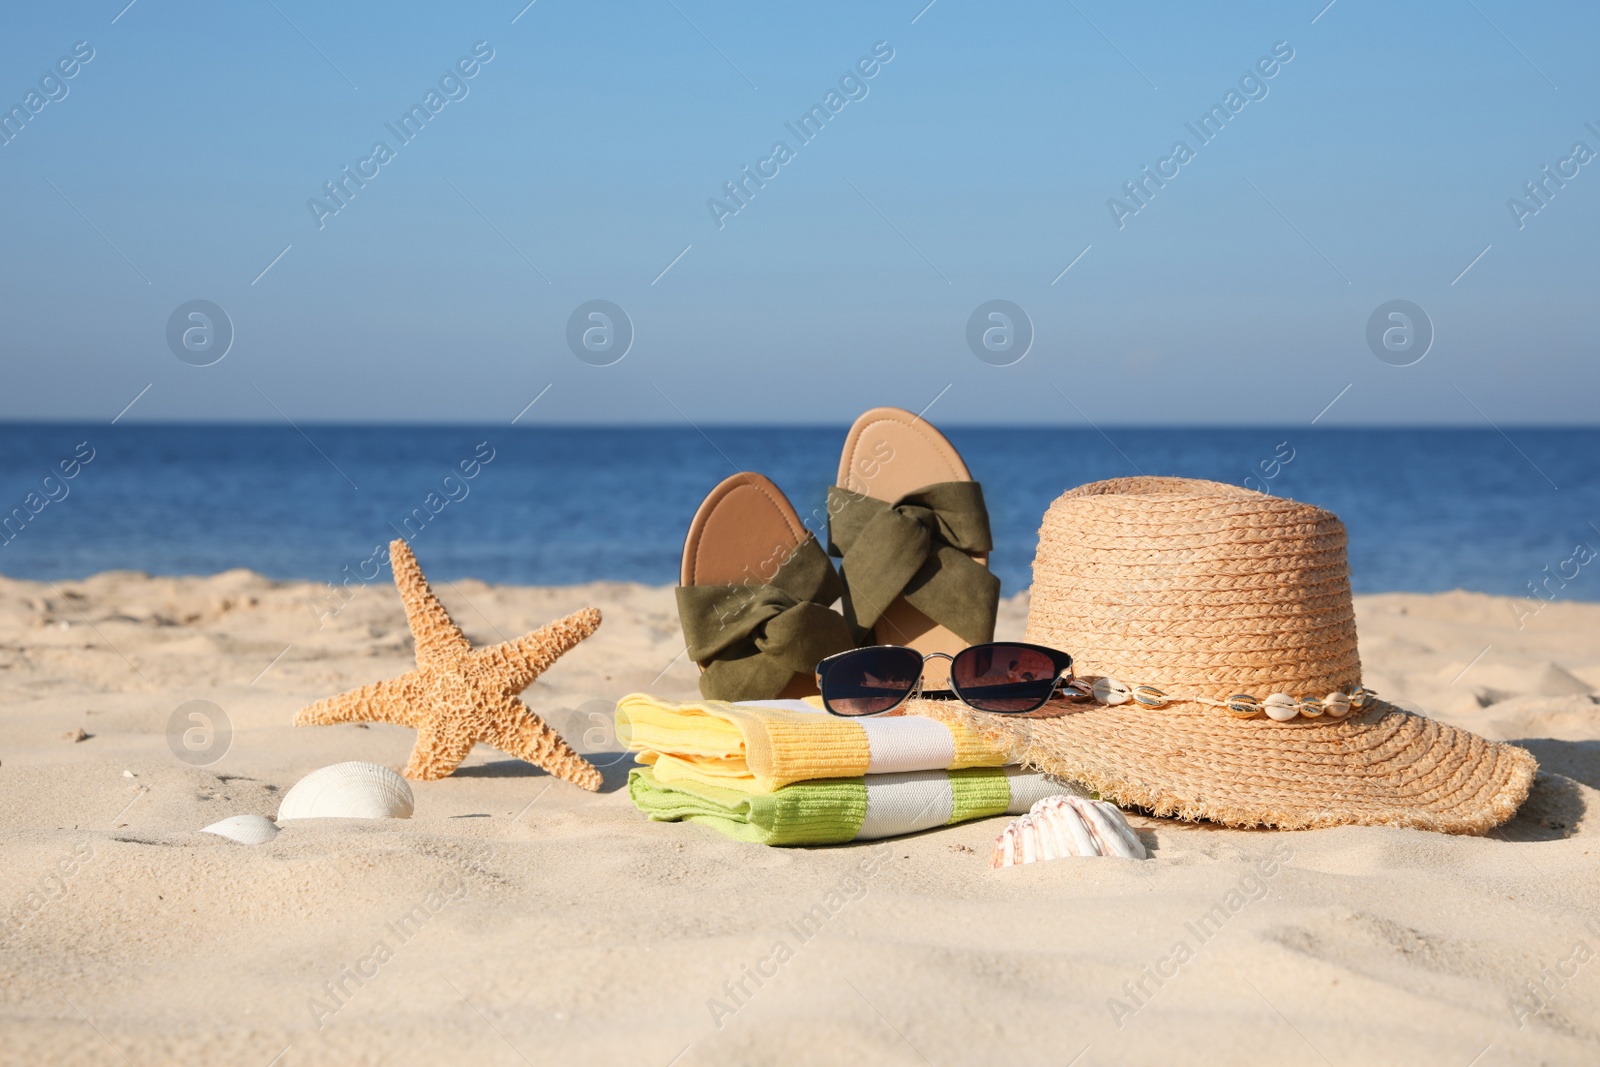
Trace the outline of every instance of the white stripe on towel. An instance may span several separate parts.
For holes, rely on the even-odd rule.
[[[948,774],[940,770],[874,775],[866,778],[867,811],[855,840],[870,840],[910,833],[948,823],[953,810],[953,798]]]
[[[868,740],[870,756],[868,774],[877,774],[946,769],[955,761],[955,738],[944,724],[934,719],[918,716],[899,716],[888,718],[865,718],[858,721]]]
[[[867,812],[854,840],[872,840],[902,835],[946,825],[953,814],[953,797],[949,773],[940,771],[916,771],[866,776]],[[1025,814],[1035,802],[1049,796],[1077,792],[1073,788],[1044,774],[1015,766],[1003,768],[1010,790],[1011,800],[1006,815]]]
[[[1002,768],[1009,779],[1011,802],[1006,814],[1018,815],[1027,813],[1035,802],[1046,797],[1064,794],[1081,795],[1079,791],[1044,774],[1026,770],[1022,767],[1013,765]]]

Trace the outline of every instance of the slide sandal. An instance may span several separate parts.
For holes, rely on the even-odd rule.
[[[999,580],[985,567],[992,540],[982,490],[949,440],[923,420],[903,409],[883,407],[865,412],[851,427],[843,448],[836,486],[829,488],[829,552],[842,558],[841,574],[845,587],[844,612],[859,643],[900,644],[924,653],[956,653],[967,646],[992,640],[1000,589]]]
[[[762,475],[742,471],[717,484],[697,510],[685,539],[677,604],[688,653],[701,667],[700,690],[707,699],[738,701],[801,697],[816,694],[815,668],[820,659],[855,646],[844,618],[830,607],[845,591],[831,561],[777,486]]]

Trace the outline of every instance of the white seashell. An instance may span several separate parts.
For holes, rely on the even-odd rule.
[[[1046,860],[1077,856],[1092,856],[1100,854],[1100,848],[1093,832],[1085,820],[1081,811],[1065,804],[1047,804],[1042,807],[1036,803],[1029,813],[1035,828],[1039,830],[1039,860]]]
[[[1036,801],[1029,813],[1011,821],[999,835],[991,861],[991,869],[1072,856],[1112,856],[1144,860],[1147,853],[1119,810],[1109,803],[1066,795],[1057,795]]]
[[[1123,814],[1116,806],[1104,801],[1090,800],[1085,802],[1088,820],[1095,828],[1097,838],[1105,843],[1101,854],[1133,859],[1148,859],[1148,854],[1142,842],[1134,832]]]
[[[261,844],[272,840],[279,833],[279,827],[271,820],[259,815],[241,815],[225,819],[204,828],[200,832],[214,834],[245,845]]]
[[[1350,699],[1344,692],[1336,691],[1327,695],[1323,700],[1324,711],[1330,718],[1339,719],[1348,715],[1351,709]]]
[[[1095,680],[1092,688],[1093,696],[1098,702],[1108,705],[1117,705],[1128,703],[1132,698],[1132,693],[1128,686],[1119,680],[1108,677],[1102,677]]]
[[[367,762],[347,762],[326,767],[308,774],[289,790],[281,802],[277,821],[313,818],[353,818],[374,819],[411,817],[414,809],[414,798],[407,781],[387,767]]]
[[[1032,819],[1025,815],[1015,820],[1005,828],[996,843],[996,851],[991,863],[991,870],[999,867],[1032,862],[1036,857],[1031,853],[1038,837],[1032,833]]]
[[[1268,695],[1262,703],[1261,707],[1268,717],[1276,721],[1284,722],[1293,719],[1298,713],[1298,707],[1296,699],[1288,694],[1278,693],[1273,693]]]

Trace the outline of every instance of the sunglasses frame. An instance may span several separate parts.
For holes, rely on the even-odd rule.
[[[952,664],[950,689],[923,690],[922,672],[907,693],[890,707],[878,712],[854,715],[834,711],[824,694],[821,703],[830,714],[844,718],[871,718],[889,714],[918,696],[930,699],[958,700],[973,710],[989,714],[1027,714],[1037,710],[1058,696],[1075,701],[1086,699],[1090,689],[1075,678],[1072,668],[1073,658],[1070,654],[1057,649],[1021,641],[995,641],[973,645],[955,654],[942,652],[920,653],[901,645],[876,645],[847,650],[824,658],[816,666],[816,678],[819,694],[823,694],[826,674],[840,661],[862,652],[877,650],[904,650],[920,656],[924,669],[929,660],[944,659]],[[953,666],[957,657],[975,650],[993,647],[1018,648],[1037,652],[1049,657],[1057,672],[1051,688],[1039,702],[1031,707],[1014,711],[988,711],[970,704],[955,687]]]

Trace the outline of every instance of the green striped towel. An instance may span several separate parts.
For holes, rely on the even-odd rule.
[[[695,782],[660,783],[648,766],[630,772],[629,793],[636,806],[654,821],[692,821],[707,824],[735,840],[772,845],[822,845],[884,838],[988,816],[1025,813],[1036,800],[1073,790],[1046,775],[1012,766],[944,771],[903,772],[800,782],[761,795]]]

